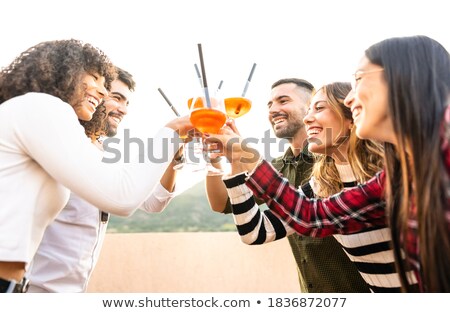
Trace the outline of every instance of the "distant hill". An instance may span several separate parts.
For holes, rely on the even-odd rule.
[[[198,232],[203,231],[207,232],[214,231],[237,231],[231,214],[221,214],[213,212],[210,207],[206,195],[204,181],[201,181],[172,200],[164,211],[160,213],[146,213],[140,210],[130,217],[126,218],[112,216],[108,228],[108,232],[113,233],[155,232]]]

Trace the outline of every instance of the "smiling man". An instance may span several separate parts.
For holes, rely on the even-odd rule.
[[[134,82],[129,75],[127,75],[125,71],[118,71],[118,79],[114,80],[111,85],[111,91],[109,94],[109,99],[105,102],[105,106],[108,106],[108,102],[113,101],[118,104],[111,106],[111,110],[107,109],[106,130],[106,137],[114,137],[117,133],[118,127],[123,118],[128,112],[129,98],[130,100],[131,95],[134,90],[135,86]]]
[[[314,92],[314,86],[306,80],[294,78],[280,79],[273,84],[267,105],[268,109],[268,119],[273,129],[275,135],[279,138],[288,140],[289,146],[283,155],[272,160],[272,164],[292,185],[299,187],[309,179],[314,160],[310,155],[307,148],[307,136],[303,120],[308,105]],[[348,258],[337,241],[333,237],[321,238],[304,237],[295,233],[287,237],[294,257],[297,264],[297,269],[300,287],[300,291],[304,293],[319,292],[369,292],[368,288],[355,267]],[[221,178],[207,177],[206,182],[207,193],[212,209],[217,212],[231,213],[231,204]],[[253,227],[250,221],[248,227]],[[264,203],[256,199],[259,204]]]

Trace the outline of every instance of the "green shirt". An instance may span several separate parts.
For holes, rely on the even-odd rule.
[[[296,261],[301,292],[306,293],[319,293],[323,292],[334,293],[341,293],[370,292],[368,285],[364,281],[354,265],[349,259],[343,250],[342,246],[332,236],[323,238],[316,238],[301,236],[295,233],[288,237],[292,252]],[[296,158],[293,154],[291,148],[288,148],[284,155],[272,160],[272,164],[293,186],[298,187],[307,182],[310,176],[313,161],[306,147]],[[229,199],[224,213],[231,213],[231,205]]]

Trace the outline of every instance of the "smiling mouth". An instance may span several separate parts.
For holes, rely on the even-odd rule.
[[[274,126],[275,126],[286,121],[287,121],[287,116],[279,114],[274,116],[273,116],[271,121]]]
[[[99,103],[98,100],[93,97],[89,96],[88,95],[87,100],[94,108],[95,109],[96,109]]]
[[[353,108],[352,107],[351,113],[352,111],[352,117],[354,121],[361,113],[362,109],[362,107],[361,106],[357,106]]]
[[[114,114],[113,115],[109,115],[109,117],[108,117],[110,121],[112,121],[117,125],[119,125],[122,119],[121,118],[121,117]]]
[[[311,128],[307,130],[307,136],[310,137],[315,137],[313,136],[317,135],[322,132],[322,129],[315,127],[313,128]]]

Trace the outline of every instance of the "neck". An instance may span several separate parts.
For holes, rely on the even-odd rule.
[[[356,181],[356,178],[351,167],[349,163],[343,164],[344,163],[339,163],[341,164],[335,162],[335,165],[336,167],[342,182],[352,182]]]
[[[305,131],[303,127],[302,129],[298,131],[294,137],[289,141],[292,152],[293,152],[294,156],[298,156],[303,150],[305,146],[306,144],[307,146],[307,136]]]

